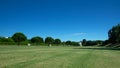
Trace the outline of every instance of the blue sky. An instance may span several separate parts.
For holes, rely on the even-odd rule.
[[[54,38],[59,38],[63,41],[69,40],[74,41],[79,41],[83,39],[92,40],[106,40],[108,37],[107,33],[108,31],[111,27],[120,23],[120,0],[0,0],[0,25],[1,23],[0,30],[0,36],[11,36],[16,32],[23,32],[29,39],[35,36],[40,36],[44,38],[45,38],[48,36],[50,36]]]

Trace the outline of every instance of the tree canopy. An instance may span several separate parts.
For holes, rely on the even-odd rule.
[[[61,40],[60,39],[56,39],[55,38],[54,43],[58,45],[59,44],[61,44]]]
[[[115,43],[120,43],[120,24],[117,25],[112,27],[108,32],[109,42],[114,44]]]
[[[34,36],[31,40],[32,43],[37,43],[35,44],[43,43],[44,42],[42,37],[36,36],[35,38]]]
[[[85,46],[87,41],[85,40],[87,39],[83,39],[82,44],[84,46]]]
[[[19,32],[18,32],[14,34],[13,34],[12,38],[19,46],[20,44],[20,42],[27,40],[27,38],[23,33]]]
[[[67,46],[68,45],[71,45],[71,41],[69,40],[65,42]]]
[[[46,37],[45,40],[46,45],[47,44],[51,44],[54,43],[54,39],[51,37]]]

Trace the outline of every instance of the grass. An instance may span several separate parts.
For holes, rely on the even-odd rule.
[[[111,48],[99,47],[69,47],[55,46],[51,47],[43,46],[29,46],[31,47],[25,46],[0,46],[0,68],[119,68],[120,66],[120,50]]]

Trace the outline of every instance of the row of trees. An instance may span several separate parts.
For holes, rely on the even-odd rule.
[[[45,40],[41,37],[37,36],[32,38],[29,40],[27,38],[23,33],[19,32],[14,34],[12,35],[14,36],[6,38],[4,37],[0,37],[0,44],[16,44],[17,42],[18,45],[22,44],[26,44],[30,43],[35,45],[46,44],[54,44],[58,45],[62,44],[65,45],[69,45],[80,46],[80,42],[76,42],[72,41],[61,42],[61,40],[59,39],[55,39],[51,37],[46,37]],[[118,43],[116,44],[120,44],[120,24],[117,25],[112,27],[108,32],[108,38],[109,36],[108,40],[103,41],[99,40],[94,41],[83,39],[83,41],[81,42],[83,46],[88,46],[101,45],[114,44]]]
[[[77,42],[69,41],[63,42],[59,39],[55,39],[51,37],[46,37],[45,40],[41,37],[37,36],[32,38],[28,40],[26,36],[22,33],[20,32],[18,32],[14,34],[12,35],[14,36],[6,38],[4,37],[0,37],[0,44],[14,44],[21,45],[25,45],[29,43],[35,45],[40,45],[41,44],[42,45],[47,44],[48,45],[53,44],[58,45],[62,44],[63,45],[68,45],[79,46],[79,43]]]
[[[54,39],[51,37],[49,37],[45,38],[45,42],[42,37],[37,36],[32,38],[29,40],[27,40],[27,38],[23,33],[19,32],[16,33],[12,35],[14,36],[6,38],[4,37],[0,37],[0,42],[3,43],[8,43],[6,44],[12,43],[10,44],[15,43],[17,43],[19,45],[23,43],[24,41],[24,44],[31,43],[37,45],[44,44],[42,43],[51,44],[57,44],[57,45],[61,44],[61,40],[59,39]]]
[[[120,24],[117,25],[112,27],[108,32],[108,39],[104,41],[98,40],[92,41],[88,40],[88,41],[85,39],[84,38],[82,42],[83,46],[89,46],[98,45],[107,46],[105,45],[110,46],[114,46],[114,45],[118,47],[120,47],[119,43],[120,45]]]
[[[99,46],[103,44],[103,41],[101,40],[89,40],[83,39],[82,44],[84,46],[94,46],[98,45]]]

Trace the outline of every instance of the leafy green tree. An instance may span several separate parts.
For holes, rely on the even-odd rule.
[[[108,44],[109,44],[109,40],[106,40],[102,42],[102,46],[104,46]]]
[[[13,34],[12,38],[19,46],[20,44],[20,43],[27,40],[27,37],[23,34],[24,33],[18,32],[14,34]]]
[[[101,40],[97,40],[95,41],[97,45],[102,45],[103,43],[103,41]]]
[[[34,37],[31,39],[32,44],[33,43],[34,43],[38,44],[43,43],[43,38],[38,36]]]
[[[98,42],[94,41],[88,40],[90,41],[86,41],[86,46],[94,46],[98,44],[96,43]]]
[[[55,38],[54,43],[58,45],[61,44],[61,40],[60,39],[56,39]]]
[[[14,42],[12,38],[1,38],[1,42]]]
[[[67,42],[66,40],[66,45],[71,45],[71,41],[69,39]]]
[[[50,46],[53,42],[54,44],[54,39],[51,37],[46,37],[45,39],[45,43],[49,45]]]
[[[117,25],[112,27],[108,32],[109,42],[115,44],[116,43],[120,43],[120,24]]]
[[[15,44],[12,38],[8,37],[9,38],[1,37],[0,38],[0,44],[7,45],[11,45]]]
[[[79,46],[79,42],[71,41],[69,40],[65,42],[66,45],[75,46]]]
[[[73,46],[80,46],[78,42],[72,41],[71,44]]]
[[[86,39],[83,39],[82,44],[84,46],[86,46],[86,41],[87,43]]]

